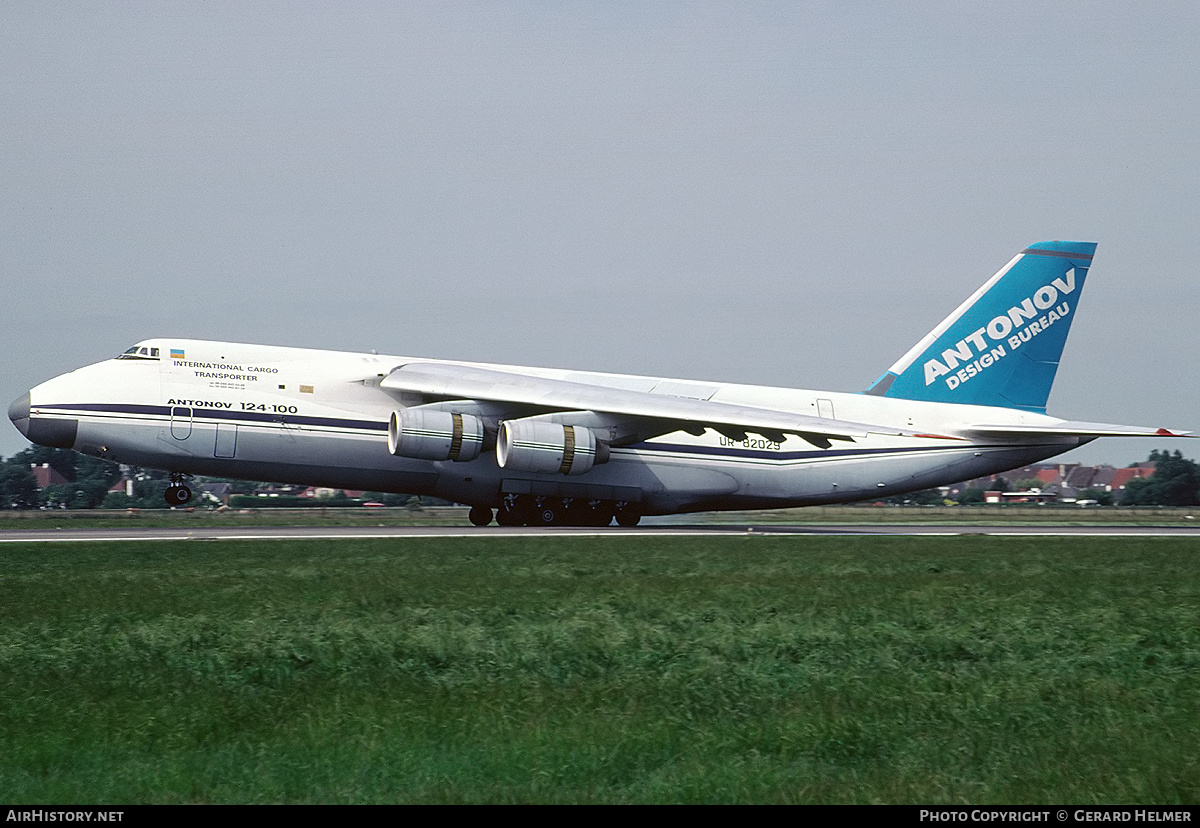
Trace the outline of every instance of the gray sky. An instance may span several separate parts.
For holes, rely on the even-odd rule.
[[[149,336],[193,337],[856,391],[864,388],[1018,250],[1047,238],[1101,243],[1050,401],[1049,413],[1075,419],[1200,429],[1194,333],[1200,294],[1193,272],[1200,249],[1200,6],[1193,2],[809,3],[43,3],[0,3],[0,343],[2,404],[50,376],[108,357]],[[1163,443],[1109,440],[1068,455],[1084,462],[1130,462]],[[27,444],[4,422],[0,451],[6,457]]]

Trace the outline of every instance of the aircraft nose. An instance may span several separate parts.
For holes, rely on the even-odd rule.
[[[11,403],[8,409],[8,416],[15,426],[24,436],[28,437],[29,431],[30,409],[30,395],[27,391],[26,393]]]
[[[30,402],[30,394],[28,392],[9,405],[8,415],[13,424],[27,439],[36,444],[49,447],[70,449],[74,447],[78,434],[79,421],[73,418],[53,417],[31,417]]]

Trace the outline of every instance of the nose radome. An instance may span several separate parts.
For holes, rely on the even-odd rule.
[[[30,394],[27,392],[11,403],[8,409],[8,416],[15,426],[24,436],[28,437],[29,430],[30,410]]]
[[[8,413],[9,418],[21,433],[32,442],[47,447],[70,449],[74,447],[78,434],[79,421],[74,418],[52,417],[31,417],[30,404],[30,394],[26,393],[11,404]]]

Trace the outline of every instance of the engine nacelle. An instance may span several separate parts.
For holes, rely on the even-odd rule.
[[[426,460],[448,460],[464,462],[476,459],[482,451],[484,432],[482,420],[474,415],[416,408],[394,411],[390,418],[388,432],[388,449],[393,455]]]
[[[574,476],[586,473],[598,462],[605,462],[608,456],[607,445],[597,440],[593,431],[581,426],[563,425],[542,420],[521,419],[505,421],[501,424],[496,449],[497,462],[504,470],[540,473],[557,473]]]

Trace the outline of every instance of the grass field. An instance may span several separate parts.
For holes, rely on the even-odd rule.
[[[1116,525],[1197,526],[1200,509],[1164,507],[1123,507],[1083,508],[1071,505],[1009,505],[934,507],[878,507],[860,504],[805,507],[789,509],[700,513],[646,518],[645,524],[864,524],[991,525],[1009,523],[1056,525]],[[82,528],[217,526],[368,526],[379,525],[468,526],[467,507],[383,508],[342,507],[338,508],[267,509],[214,511],[205,509],[101,510],[0,510],[0,534],[9,529]]]
[[[1200,793],[1200,542],[1188,539],[738,537],[730,538],[518,538],[6,545],[0,549],[0,798],[11,803],[278,802],[825,802],[1198,804]]]

